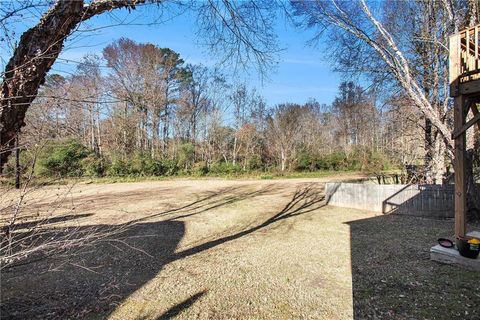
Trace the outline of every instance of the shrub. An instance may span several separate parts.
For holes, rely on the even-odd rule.
[[[385,170],[388,170],[392,168],[392,165],[390,161],[386,155],[382,153],[377,151],[372,151],[368,156],[368,160],[363,164],[362,168],[364,171],[371,172],[377,172]]]
[[[204,176],[208,174],[209,173],[209,169],[207,163],[203,161],[201,162],[195,163],[192,168],[192,169],[191,173],[196,176]]]
[[[333,152],[333,153],[320,157],[317,161],[317,165],[318,169],[327,170],[336,170],[334,171],[342,170],[346,170],[348,167],[346,154],[343,152]]]
[[[134,176],[169,176],[177,174],[179,169],[176,161],[167,159],[159,160],[154,159],[149,156],[142,154],[136,154],[131,159],[126,161],[119,158],[112,159],[112,162],[107,171],[108,176],[125,176],[129,175]]]
[[[262,175],[260,178],[260,179],[265,180],[269,180],[273,179],[273,176],[271,175]]]
[[[298,154],[295,169],[298,170],[302,171],[307,170],[314,170],[315,168],[315,161],[311,155],[307,152],[306,151],[302,151]]]
[[[263,165],[262,160],[260,156],[255,154],[248,159],[248,161],[247,165],[249,170],[256,170],[261,169]]]
[[[145,175],[146,159],[145,155],[139,154],[135,154],[128,164],[127,166],[128,168],[128,173],[131,175],[137,176],[141,176]]]
[[[104,166],[105,160],[92,154],[81,160],[81,163],[83,170],[85,176],[94,177],[100,177],[104,176],[105,172],[105,164]]]
[[[144,175],[153,176],[159,176],[163,175],[164,171],[163,167],[161,162],[150,157],[144,159],[143,168],[143,173]]]
[[[81,161],[90,154],[89,150],[79,142],[75,140],[70,140],[63,142],[49,142],[39,155],[37,173],[44,176],[51,176],[62,177],[67,176],[71,177],[76,176],[82,176],[84,172]]]
[[[171,159],[164,159],[160,161],[160,169],[161,167],[160,174],[158,175],[162,175],[169,176],[176,175],[179,171],[179,167],[176,161]]]
[[[112,161],[111,165],[108,167],[107,171],[107,175],[110,176],[124,176],[129,174],[130,172],[129,167],[126,162],[119,158],[114,158]]]
[[[356,170],[360,170],[368,172],[378,172],[392,168],[392,164],[388,158],[384,153],[365,147],[358,147],[350,153],[350,160],[352,169]]]
[[[368,148],[357,147],[356,149],[348,153],[341,151],[334,152],[330,154],[325,155],[314,158],[310,158],[310,167],[319,170],[332,170],[336,171],[343,170],[360,170],[370,172],[376,172],[390,169],[392,165],[387,156],[380,152],[372,150]],[[299,160],[299,165],[305,166],[308,162],[305,157],[303,163]],[[300,160],[303,160],[300,156]]]
[[[178,166],[185,169],[189,169],[192,165],[194,161],[195,155],[195,147],[192,143],[188,142],[181,145],[180,146],[179,151],[178,162]]]
[[[210,173],[218,175],[227,174],[235,174],[239,172],[242,170],[240,166],[236,164],[235,165],[231,163],[227,162],[219,162],[221,163],[216,163],[212,164],[209,170]]]

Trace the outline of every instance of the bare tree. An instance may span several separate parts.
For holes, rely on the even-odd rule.
[[[377,119],[376,109],[371,98],[367,94],[363,88],[351,82],[342,82],[339,87],[339,94],[332,104],[332,111],[337,118],[339,133],[343,142],[342,144],[346,150],[350,146],[354,146],[367,145],[371,146],[376,143],[371,139],[375,137],[375,127],[379,125]]]
[[[246,122],[249,100],[249,95],[245,84],[239,84],[233,92],[231,96],[231,100],[233,108],[234,122],[234,128],[236,132],[234,137],[232,153],[232,162],[234,166],[237,161],[238,154],[241,150],[242,146],[239,141],[239,136],[238,134]]]
[[[272,114],[268,119],[269,129],[268,127],[269,143],[274,149],[282,171],[286,170],[288,166],[294,159],[296,154],[297,140],[299,137],[302,125],[300,122],[303,110],[302,106],[294,104],[282,104],[275,107]]]
[[[340,71],[373,75],[374,82],[381,78],[389,78],[395,82],[435,130],[427,133],[429,144],[440,143],[435,146],[430,146],[431,161],[438,164],[432,170],[435,176],[430,180],[439,182],[444,170],[443,159],[445,153],[448,157],[453,158],[453,143],[449,118],[448,85],[445,62],[448,33],[458,29],[465,20],[460,18],[469,11],[459,2],[445,1],[439,4],[435,2],[390,2],[382,8],[380,4],[370,4],[363,0],[356,2],[339,2],[333,0],[312,2],[296,1],[291,2],[297,14],[304,26],[318,30],[318,37],[327,29],[331,31],[333,41],[343,53],[339,54],[341,58],[337,67]],[[429,53],[422,58],[424,68],[420,71],[417,58],[419,50]],[[431,135],[438,135],[438,142],[431,139]],[[411,50],[416,45],[417,54]]]
[[[186,139],[191,141],[195,150],[197,141],[199,122],[201,115],[209,112],[212,106],[212,102],[209,97],[209,84],[211,75],[207,67],[199,65],[188,65],[185,70],[181,79],[181,84],[179,104],[179,111],[180,117],[186,120],[187,127],[186,130]],[[196,152],[194,152],[194,157],[196,160]]]
[[[25,114],[38,92],[40,85],[44,83],[45,77],[60,53],[66,40],[79,26],[82,22],[108,11],[122,8],[133,9],[147,0],[98,0],[87,3],[80,0],[59,0],[46,11],[37,25],[31,28],[23,34],[3,74],[3,79],[0,106],[0,144],[2,148],[0,155],[0,168],[2,168],[7,159],[13,145],[16,132],[25,125]],[[247,1],[240,3],[233,3],[229,0],[211,1],[199,6],[193,1],[192,6],[199,14],[200,30],[207,29],[211,32],[203,34],[211,40],[208,44],[220,51],[226,52],[228,56],[241,56],[238,61],[243,62],[253,59],[258,62],[260,67],[268,64],[272,52],[275,47],[270,31],[272,27],[272,1],[262,1],[262,5],[256,1]],[[151,1],[157,3],[168,3],[168,0]]]

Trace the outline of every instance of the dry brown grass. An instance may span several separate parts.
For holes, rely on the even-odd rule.
[[[450,236],[452,222],[394,216],[380,216],[369,212],[323,206],[323,180],[317,179],[271,181],[232,181],[218,180],[149,182],[106,185],[78,185],[70,196],[79,218],[67,221],[78,228],[129,226],[121,235],[76,252],[67,259],[53,257],[37,263],[9,269],[2,274],[2,314],[12,318],[61,318],[162,319],[176,317],[180,319],[339,319],[364,318],[427,319],[480,318],[478,307],[480,301],[479,274],[437,264],[428,260],[428,250],[438,236]],[[48,201],[36,206],[48,206]],[[52,224],[58,228],[67,226]]]

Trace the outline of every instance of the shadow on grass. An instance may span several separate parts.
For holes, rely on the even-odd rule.
[[[170,308],[156,319],[159,320],[163,320],[170,319],[176,316],[193,305],[193,304],[208,291],[205,290],[200,292],[199,292],[187,299],[181,302]]]
[[[207,192],[197,196],[197,200],[191,202],[183,206],[170,209],[157,213],[152,214],[130,221],[130,224],[162,217],[168,217],[168,220],[174,220],[184,218],[203,213],[207,211],[255,197],[264,195],[278,191],[278,188],[273,185],[268,185],[258,190],[248,190],[248,187],[231,187],[223,188],[214,192]]]
[[[34,228],[41,224],[43,226],[51,224],[61,223],[77,219],[84,218],[94,215],[91,213],[86,213],[82,214],[70,214],[62,215],[58,216],[48,217],[44,219],[40,219],[36,216],[26,216],[30,218],[28,222],[14,223],[14,230],[29,229]],[[7,227],[2,227],[4,234]],[[25,219],[26,217],[20,217]]]
[[[370,218],[348,222],[350,227],[353,309],[355,319],[480,319],[480,288],[478,284],[480,280],[480,273],[454,266],[444,265],[429,260],[429,250],[438,237],[451,237],[453,230],[453,222],[407,216],[391,215],[383,215]]]
[[[267,227],[280,221],[316,210],[324,206],[325,204],[324,200],[325,196],[319,192],[320,191],[311,185],[309,186],[297,189],[292,198],[285,206],[282,210],[272,216],[263,222],[257,225],[236,233],[230,235],[206,242],[197,246],[175,253],[175,259],[180,259],[204,251],[222,244],[245,236]]]
[[[0,308],[2,317],[13,319],[30,319],[34,318],[51,319],[82,318],[94,316],[106,317],[113,312],[119,304],[158,274],[165,265],[178,259],[182,259],[245,236],[290,218],[316,210],[324,205],[324,196],[313,184],[297,189],[290,200],[282,210],[256,225],[235,233],[177,252],[176,250],[185,233],[185,223],[179,219],[204,212],[239,201],[253,198],[275,190],[271,185],[256,191],[248,191],[237,189],[206,194],[187,205],[138,219],[121,226],[124,230],[114,237],[108,237],[68,255],[50,257],[33,263],[10,268],[2,272],[2,298]],[[173,316],[188,308],[206,292],[201,292],[180,303],[160,316],[160,319]],[[97,232],[109,232],[119,226],[94,226]],[[75,229],[80,234],[90,231],[88,226]],[[148,220],[162,216],[167,220],[157,222],[149,222]],[[66,228],[63,233],[68,233],[70,229]]]
[[[10,268],[2,272],[2,293],[1,310],[2,318],[15,319],[31,319],[35,318],[54,319],[84,318],[95,314],[107,316],[125,298],[142,286],[152,278],[170,261],[171,257],[185,233],[185,226],[183,222],[175,221],[163,221],[151,223],[141,223],[133,225],[112,239],[105,239],[90,246],[86,245],[81,250],[60,256],[54,256],[35,263]],[[109,232],[113,226],[105,226],[95,230]],[[81,229],[76,231],[81,233],[90,231]]]

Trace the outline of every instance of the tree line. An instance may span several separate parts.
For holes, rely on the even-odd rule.
[[[67,76],[52,74],[48,76],[26,118],[27,125],[20,138],[25,149],[22,161],[26,165],[36,158],[37,174],[50,176],[159,175],[167,175],[179,173],[208,174],[236,173],[252,171],[333,170],[358,170],[379,171],[393,167],[406,160],[394,155],[397,138],[392,131],[392,114],[377,109],[374,92],[351,82],[340,83],[338,96],[330,106],[322,105],[313,99],[303,104],[288,102],[269,107],[259,92],[243,83],[232,83],[218,70],[200,65],[188,64],[173,50],[122,38],[103,48],[102,56],[88,55],[78,62],[74,72]],[[15,171],[12,159],[6,169],[7,173]]]

